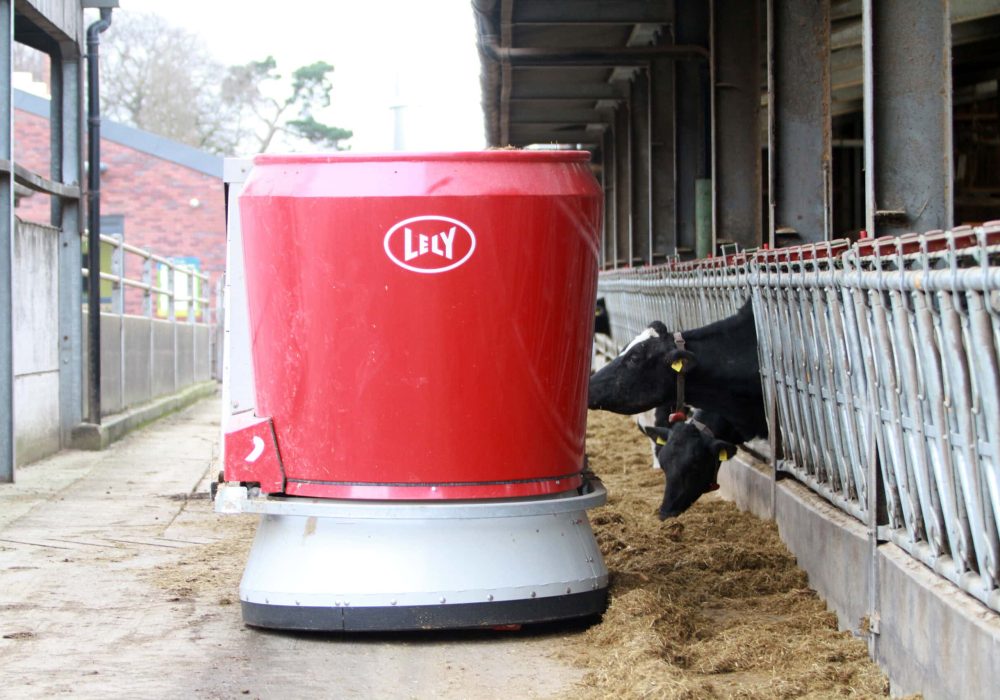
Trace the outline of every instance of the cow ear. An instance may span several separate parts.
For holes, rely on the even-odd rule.
[[[660,337],[670,337],[670,332],[662,321],[654,320],[646,327],[654,329]]]
[[[720,462],[723,462],[734,457],[737,450],[736,446],[731,443],[719,440],[715,440],[712,446],[712,449]]]
[[[643,430],[647,436],[651,439],[658,445],[665,445],[671,432],[670,428],[654,426],[645,426]]]
[[[675,349],[666,354],[666,363],[674,372],[686,374],[692,370],[696,365],[695,356],[691,353],[685,350]]]

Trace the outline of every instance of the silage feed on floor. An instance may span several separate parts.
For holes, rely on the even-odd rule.
[[[569,639],[560,654],[585,672],[572,698],[776,698],[879,697],[888,693],[888,682],[878,667],[868,659],[866,642],[838,629],[835,616],[807,585],[807,577],[781,541],[774,523],[759,519],[710,493],[680,517],[661,524],[655,513],[663,493],[663,474],[651,468],[650,443],[627,417],[592,410],[588,418],[587,448],[590,465],[609,490],[608,504],[589,514],[610,574],[610,605],[601,622]]]

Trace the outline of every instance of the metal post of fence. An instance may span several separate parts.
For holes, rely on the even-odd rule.
[[[119,396],[119,411],[125,407],[125,375],[126,367],[125,320],[125,264],[123,244],[123,238],[118,238],[113,252],[113,272],[117,270],[117,279],[114,295],[114,307],[119,316],[119,326],[118,330],[119,340],[119,376],[118,380]]]
[[[154,332],[154,316],[155,298],[153,292],[154,285],[153,262],[151,255],[147,253],[143,261],[142,280],[145,286],[144,292],[143,313],[147,321],[147,338],[149,353],[148,369],[149,393],[149,399],[155,395],[154,388],[155,345]]]
[[[196,272],[192,268],[187,275],[188,281],[188,320],[187,318],[191,339],[191,358],[192,362],[191,371],[191,378],[193,382],[196,376],[197,356],[197,342],[196,334],[197,328],[195,324],[196,308],[195,294],[196,284]]]
[[[178,339],[176,319],[176,286],[175,282],[176,274],[176,269],[172,263],[167,263],[169,309],[168,316],[171,325],[172,337],[173,391],[176,392],[178,388]]]

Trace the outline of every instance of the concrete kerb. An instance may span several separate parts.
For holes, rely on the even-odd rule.
[[[874,658],[888,673],[893,694],[921,693],[934,698],[992,698],[1000,684],[1000,616],[890,542],[878,545],[879,630],[874,643]],[[864,618],[869,617],[869,578],[873,573],[866,526],[838,509],[790,477],[777,483],[775,493],[775,517],[781,538],[796,557],[798,565],[808,573],[810,586],[825,599],[829,608],[837,614],[840,627],[860,636]],[[742,451],[719,472],[720,495],[761,518],[771,517],[771,470]]]
[[[89,423],[81,423],[72,430],[70,447],[85,450],[102,450],[132,431],[183,408],[201,399],[214,395],[218,390],[219,384],[214,379],[192,385],[174,394],[138,406],[121,413],[105,417],[100,425]]]

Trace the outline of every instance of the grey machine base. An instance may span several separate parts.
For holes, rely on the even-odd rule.
[[[245,623],[259,627],[314,631],[457,629],[538,623],[598,615],[606,608],[608,575],[585,511],[606,501],[605,487],[594,478],[579,491],[552,497],[487,501],[419,502],[356,501],[252,496],[242,487],[223,485],[216,495],[216,510],[226,513],[260,513],[261,519],[240,586],[240,599]]]
[[[335,608],[267,605],[242,602],[242,615],[245,623],[256,627],[308,631],[401,631],[447,629],[473,629],[538,623],[598,616],[605,611],[607,604],[607,588],[602,588],[594,591],[544,598],[493,602],[427,606]]]

